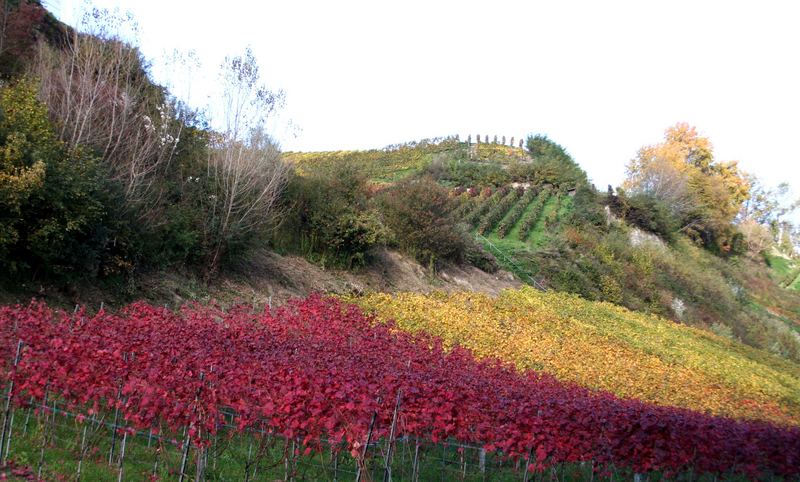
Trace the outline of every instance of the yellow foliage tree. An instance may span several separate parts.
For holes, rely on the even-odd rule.
[[[664,142],[641,148],[634,159],[627,165],[627,178],[622,186],[628,191],[650,195],[664,202],[681,226],[681,230],[702,239],[706,245],[714,243],[723,250],[729,249],[734,232],[732,225],[734,219],[749,196],[750,184],[735,162],[715,162],[711,143],[709,139],[698,134],[696,128],[685,123],[679,123],[665,130]]]

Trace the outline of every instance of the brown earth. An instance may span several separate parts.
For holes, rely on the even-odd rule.
[[[506,288],[518,287],[522,284],[508,272],[501,271],[491,274],[469,265],[447,265],[433,274],[414,260],[397,252],[385,250],[378,253],[371,265],[360,270],[352,271],[323,268],[297,256],[282,256],[273,252],[264,252],[252,258],[248,264],[224,276],[209,289],[207,295],[223,304],[229,304],[238,301],[260,305],[268,304],[279,305],[294,297],[302,297],[315,292],[338,294],[357,294],[376,291],[385,292],[411,291],[418,292],[467,290],[495,294]],[[192,299],[181,295],[179,290],[173,290],[176,297]]]
[[[520,287],[522,283],[511,274],[502,270],[495,273],[488,273],[469,265],[447,265],[432,274],[429,270],[412,259],[397,252],[386,250],[379,252],[370,266],[357,270],[326,269],[297,256],[279,254],[265,250],[252,256],[249,260],[235,269],[222,274],[210,284],[205,284],[196,274],[174,271],[163,271],[141,275],[134,284],[127,286],[101,287],[97,285],[77,286],[61,289],[28,283],[6,292],[0,291],[0,304],[27,303],[33,298],[45,300],[52,306],[71,307],[78,303],[97,310],[101,304],[114,308],[136,300],[144,300],[173,307],[189,301],[216,302],[224,306],[239,303],[279,306],[294,297],[303,297],[315,292],[338,294],[355,294],[374,291],[388,292],[409,291],[418,292],[467,290],[495,294],[506,288]]]

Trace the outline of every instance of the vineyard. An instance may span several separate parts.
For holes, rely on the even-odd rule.
[[[560,478],[652,473],[667,475],[690,472],[696,476],[797,476],[800,471],[800,429],[764,421],[723,418],[679,408],[654,405],[565,383],[539,370],[522,370],[477,351],[481,361],[449,339],[403,331],[405,324],[377,323],[354,306],[315,295],[270,313],[239,307],[227,311],[194,305],[176,312],[139,303],[115,313],[56,312],[41,304],[0,308],[0,356],[9,404],[5,406],[1,457],[28,464],[47,475],[75,469],[78,477],[99,481],[98,467],[106,467],[106,478],[204,480],[250,480],[279,472],[288,480],[352,478],[356,480],[440,478],[482,481],[491,468],[493,480],[530,480],[545,470]],[[738,356],[745,369],[770,370],[768,363],[743,350]],[[499,299],[498,304],[538,302],[523,291]],[[559,310],[579,316],[580,306],[557,306]],[[450,472],[431,472],[431,465],[449,467]],[[778,395],[780,387],[765,387],[764,394]],[[536,351],[552,350],[543,339]],[[57,461],[44,455],[57,450]],[[468,347],[474,334],[461,341]]]
[[[682,407],[715,415],[771,421],[782,424],[800,425],[800,368],[791,363],[698,329],[682,326],[654,316],[637,313],[608,303],[589,302],[573,295],[551,292],[545,293],[527,287],[506,292],[497,298],[475,293],[437,294],[372,294],[352,300],[383,320],[395,320],[399,328],[412,332],[426,332],[444,339],[445,347],[460,346],[468,348],[479,358],[500,359],[513,363],[520,371],[539,370],[552,374],[560,380],[660,405]]]
[[[451,138],[435,139],[397,145],[384,148],[361,151],[294,152],[287,152],[283,154],[283,159],[295,166],[301,174],[312,169],[329,169],[338,165],[347,164],[366,174],[369,179],[376,183],[389,183],[401,180],[410,175],[421,172],[438,155],[466,157],[468,148],[465,144]]]
[[[453,215],[475,228],[478,233],[492,240],[509,242],[513,245],[535,247],[541,245],[548,230],[556,228],[563,217],[569,212],[571,198],[565,194],[556,190],[550,184],[543,187],[515,188],[500,188],[493,191],[489,190],[473,195],[468,191],[460,195],[460,203]]]
[[[505,269],[517,275],[522,280],[533,284],[537,283],[531,275],[532,268],[526,260],[530,254],[543,247],[551,236],[559,230],[562,222],[572,210],[572,197],[548,184],[543,186],[515,187],[517,188],[503,187],[493,190],[485,188],[481,191],[475,188],[458,193],[458,205],[453,213],[454,217],[471,226],[476,236]]]

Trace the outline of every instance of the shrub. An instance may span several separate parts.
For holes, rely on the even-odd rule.
[[[581,185],[577,189],[572,201],[573,208],[566,222],[575,226],[587,227],[592,226],[605,226],[606,216],[601,202],[601,198],[593,187],[588,185]]]
[[[480,162],[473,162],[460,159],[454,159],[447,162],[433,162],[426,170],[426,174],[441,182],[450,185],[462,186],[464,185],[497,186],[505,184],[510,180],[508,174],[500,165]]]
[[[376,200],[383,221],[391,234],[391,238],[398,248],[412,255],[419,261],[433,265],[438,260],[446,260],[459,261],[463,260],[467,245],[465,234],[461,232],[449,214],[452,210],[453,202],[446,189],[429,179],[406,180],[380,193]]]
[[[112,208],[112,199],[105,194],[111,187],[104,184],[102,174],[94,158],[79,149],[69,149],[57,140],[52,126],[48,119],[46,107],[36,99],[37,86],[35,82],[24,79],[0,90],[0,231],[0,262],[8,274],[33,273],[61,276],[96,275],[101,272],[102,260],[113,233],[108,210]]]
[[[385,240],[386,232],[375,212],[370,209],[368,203],[369,192],[366,177],[357,167],[346,162],[320,167],[311,171],[305,176],[293,175],[290,179],[284,201],[288,211],[282,234],[288,241],[288,248],[325,264],[330,263],[350,268],[366,263],[371,249]]]
[[[629,197],[622,189],[618,189],[617,195],[609,198],[609,206],[614,210],[616,215],[620,216],[627,222],[644,230],[658,235],[667,240],[672,240],[675,233],[679,228],[677,219],[671,213],[669,208],[660,200],[652,195],[640,192]]]
[[[546,135],[538,134],[527,138],[526,147],[529,154],[533,159],[533,167],[536,173],[535,177],[540,179],[544,182],[549,182],[561,186],[572,188],[586,183],[587,177],[585,173],[572,158],[562,146],[549,139]]]

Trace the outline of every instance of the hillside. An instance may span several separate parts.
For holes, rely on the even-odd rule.
[[[130,18],[119,12],[92,10],[75,28],[59,23],[38,0],[3,2],[0,25],[0,380],[4,395],[0,442],[0,479],[53,480],[559,480],[796,480],[800,466],[800,230],[787,219],[800,206],[785,183],[771,188],[733,162],[715,158],[711,141],[686,122],[667,127],[661,142],[639,148],[620,186],[598,189],[565,148],[543,134],[435,138],[361,151],[282,152],[271,130],[286,94],[267,87],[252,49],[224,58],[212,107],[197,111],[153,80],[150,62],[137,47]]]
[[[465,346],[482,358],[498,358],[512,363],[520,370],[539,370],[554,374],[557,378],[595,389],[610,391],[624,398],[633,398],[661,405],[683,407],[716,415],[761,419],[796,425],[800,423],[800,366],[718,336],[651,315],[638,314],[608,303],[589,302],[578,297],[559,293],[544,293],[528,288],[505,291],[497,297],[465,292],[448,295],[443,293],[427,295],[409,293],[389,294],[377,293],[349,299],[384,321],[393,320],[402,330],[430,333],[443,338],[446,347]]]
[[[446,189],[453,201],[450,214],[499,265],[525,283],[542,288],[574,293],[590,300],[606,301],[709,330],[795,360],[800,360],[800,299],[790,278],[800,274],[786,257],[767,258],[775,266],[770,268],[759,255],[720,256],[698,246],[697,242],[681,234],[668,239],[635,225],[618,215],[619,198],[600,193],[570,172],[562,177],[559,166],[543,166],[513,147],[490,144],[471,144],[452,138],[360,152],[288,153],[287,157],[304,177],[350,165],[367,174],[368,189],[379,192],[404,178],[406,183],[426,177]]]

